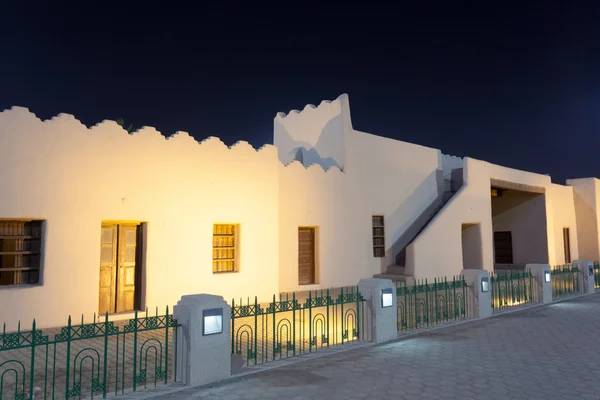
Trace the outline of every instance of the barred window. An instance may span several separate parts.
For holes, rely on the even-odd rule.
[[[42,247],[42,221],[36,220],[0,220],[0,286],[13,286],[27,284],[38,284],[40,281],[40,271]]]
[[[237,234],[238,226],[235,224],[214,224],[213,229],[213,273],[232,272],[238,271],[238,264],[236,248],[237,246]]]
[[[373,256],[378,258],[385,257],[385,246],[384,223],[384,216],[372,216],[372,224],[373,246]]]

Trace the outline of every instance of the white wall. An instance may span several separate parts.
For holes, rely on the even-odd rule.
[[[35,317],[39,327],[64,325],[69,314],[85,314],[88,321],[98,309],[99,271],[101,221],[147,221],[147,237],[145,285],[145,303],[152,310],[175,304],[182,295],[206,292],[223,295],[227,299],[258,295],[262,299],[269,299],[279,288],[279,163],[274,146],[266,146],[257,152],[244,141],[229,149],[215,137],[200,144],[181,131],[167,140],[151,127],[129,135],[113,121],[106,121],[89,129],[68,114],[43,122],[21,107],[0,113],[0,171],[12,171],[0,174],[1,201],[0,218],[40,218],[46,221],[42,285],[26,287],[0,287],[0,303],[5,305],[0,319],[7,322],[7,329],[11,329],[19,319],[27,324]],[[220,222],[241,223],[241,264],[239,273],[212,274],[212,225]]]
[[[563,228],[569,228],[570,234],[570,245],[571,261],[580,259],[579,248],[579,243],[583,237],[578,233],[580,221],[576,218],[575,197],[574,188],[569,186],[565,186],[554,184],[547,186],[548,212],[549,256],[549,261],[550,265],[560,265],[565,263]],[[584,234],[583,240],[587,240]],[[554,251],[551,251],[553,247]]]
[[[598,206],[600,203],[600,181],[595,178],[587,178],[583,179],[577,179],[567,180],[567,184],[573,187],[574,200],[577,223],[577,230],[579,258],[589,260],[600,260],[599,237],[600,216],[598,213]]]
[[[279,156],[282,162],[288,161],[296,146],[301,142],[310,153],[315,143],[323,143],[322,137],[335,137],[337,141],[329,141],[328,151],[320,150],[318,154],[342,154],[336,160],[343,163],[344,173],[325,160],[304,160],[305,166],[315,163],[330,169],[326,172],[316,164],[304,171],[301,164],[296,162],[281,168],[280,195],[280,230],[281,234],[280,271],[280,291],[305,290],[310,287],[297,285],[297,226],[318,226],[318,284],[309,288],[313,289],[356,284],[360,279],[378,274],[394,262],[394,257],[401,249],[394,246],[405,231],[438,195],[436,171],[440,166],[440,152],[434,149],[364,133],[353,129],[349,112],[349,100],[345,94],[332,102],[323,102],[318,108],[308,107],[301,112],[293,112],[288,115],[279,113],[274,122],[274,142],[279,148]],[[383,215],[385,223],[386,258],[373,258],[371,228],[373,215]]]
[[[554,242],[564,226],[575,227],[575,207],[568,206],[570,189],[551,185],[549,177],[510,169],[472,159],[444,158],[438,150],[368,134],[352,128],[347,95],[289,115],[279,114],[274,121],[274,142],[281,147],[266,146],[257,151],[243,141],[229,149],[214,137],[199,144],[183,131],[167,140],[151,127],[130,135],[110,120],[88,129],[68,114],[43,122],[22,107],[0,113],[0,171],[12,171],[0,175],[0,218],[38,218],[47,220],[42,285],[16,288],[0,287],[0,303],[19,305],[4,309],[8,329],[20,318],[23,322],[36,318],[40,327],[65,324],[67,315],[85,313],[88,319],[98,308],[100,222],[104,220],[148,222],[145,273],[145,304],[151,309],[174,304],[182,295],[202,292],[223,295],[227,300],[258,296],[262,302],[278,292],[346,286],[384,271],[402,247],[407,229],[439,195],[441,171],[452,165],[463,165],[464,185],[407,251],[407,272],[421,278],[452,276],[463,268],[462,224],[480,224],[465,236],[469,244],[481,242],[480,254],[471,250],[465,264],[491,270],[493,266],[490,178],[544,187],[546,192],[549,261],[559,258]],[[212,274],[212,224],[241,223],[240,273]],[[317,226],[317,285],[298,286],[298,226]],[[386,258],[374,258],[372,248],[372,215],[385,215]],[[304,164],[290,161],[300,146],[303,150]]]
[[[482,256],[481,269],[493,270],[493,232],[491,212],[491,197],[490,192],[491,178],[519,184],[546,188],[546,210],[556,210],[547,213],[547,221],[551,219],[552,225],[548,225],[547,242],[548,259],[556,258],[557,248],[553,242],[559,225],[576,226],[573,213],[565,212],[554,225],[553,215],[560,213],[565,203],[568,204],[568,196],[564,190],[553,190],[550,177],[508,168],[469,158],[464,158],[464,185],[408,249],[407,254],[407,268],[418,277],[431,279],[460,273],[463,263],[461,237],[461,224],[479,223],[481,228]],[[554,208],[548,206],[548,201],[556,204]]]
[[[280,160],[285,164],[298,160],[297,155],[300,149],[303,158],[302,163],[307,167],[315,163],[320,165],[325,169],[335,166],[343,171],[345,164],[345,135],[352,130],[348,97],[345,93],[333,101],[322,101],[318,108],[310,104],[305,106],[302,111],[292,110],[287,114],[279,112],[274,120],[274,144],[278,150]]]

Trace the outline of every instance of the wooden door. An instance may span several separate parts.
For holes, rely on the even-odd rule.
[[[513,264],[513,258],[512,237],[510,231],[506,231],[502,232],[494,232],[495,263],[500,264]]]
[[[300,285],[315,284],[315,233],[314,228],[298,228],[298,277]]]
[[[103,224],[101,234],[100,276],[99,301],[99,314],[101,315],[107,312],[111,313],[115,313],[116,291],[116,280],[117,244],[117,225],[107,225]]]
[[[570,233],[569,228],[563,228],[563,238],[564,246],[565,262],[566,264],[570,264],[572,262],[571,258],[571,254],[570,247],[571,249],[570,240]]]
[[[137,231],[138,227],[135,225],[119,225],[118,260],[117,289],[117,295],[116,312],[134,311],[135,307],[135,285],[136,279]]]
[[[141,274],[138,270],[141,266],[140,248],[141,226],[130,224],[102,224],[100,272],[99,307],[99,314],[132,311],[140,304],[140,284]]]

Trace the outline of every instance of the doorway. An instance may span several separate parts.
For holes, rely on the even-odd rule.
[[[495,263],[500,264],[513,264],[513,256],[512,233],[509,231],[499,231],[494,233],[494,245]]]
[[[100,276],[99,299],[99,314],[128,312],[141,309],[141,293],[143,234],[145,224],[125,223],[108,223],[102,222],[101,235]]]

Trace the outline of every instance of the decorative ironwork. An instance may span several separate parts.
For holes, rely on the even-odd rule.
[[[249,298],[245,304],[233,301],[231,311],[231,354],[246,355],[246,365],[254,365],[316,351],[332,346],[358,340],[364,336],[364,299],[355,287],[351,288],[329,289],[325,291],[289,294],[277,301],[274,295],[271,303],[260,305],[257,298],[251,304]]]
[[[136,311],[134,318],[122,323],[109,321],[107,313],[104,317],[104,322],[84,323],[83,317],[78,325],[69,316],[67,326],[61,328],[52,338],[36,328],[36,321],[32,323],[31,330],[23,331],[19,323],[16,332],[7,332],[5,324],[0,338],[0,398],[23,399],[39,399],[106,397],[111,391],[115,396],[131,389],[135,391],[141,386],[146,387],[150,384],[167,383],[170,379],[177,380],[177,372],[169,355],[169,348],[176,344],[178,323],[169,312],[168,306],[165,314],[152,316],[139,317]]]
[[[577,294],[581,292],[581,286],[580,279],[581,279],[578,267],[567,264],[568,265],[556,266],[551,270],[552,292],[553,299]]]
[[[447,278],[436,279],[430,284],[427,280],[421,281],[416,281],[414,285],[409,286],[405,282],[396,287],[397,303],[398,331],[407,331],[450,321],[468,318],[471,316],[468,310],[467,294],[469,290],[466,282],[463,277],[455,277],[449,282]]]
[[[490,273],[491,296],[492,306],[492,311],[498,311],[507,308],[533,303],[534,299],[533,275],[530,271],[514,270],[503,270]]]

